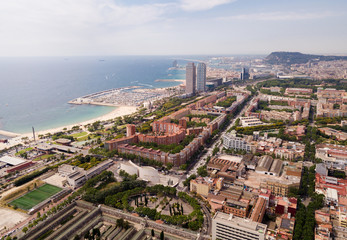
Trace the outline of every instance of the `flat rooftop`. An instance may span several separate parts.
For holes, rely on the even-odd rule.
[[[213,220],[214,220],[222,223],[226,225],[232,224],[235,225],[239,226],[243,228],[249,229],[254,231],[258,231],[260,233],[265,233],[266,231],[267,225],[261,223],[255,222],[251,220],[250,219],[237,217],[230,214],[227,214],[222,212],[218,212],[214,215]]]
[[[240,163],[242,159],[242,157],[227,155],[221,155],[216,157],[219,159],[226,160],[233,162]]]
[[[27,162],[25,160],[15,157],[8,156],[4,156],[0,158],[0,162],[1,162],[14,166]]]

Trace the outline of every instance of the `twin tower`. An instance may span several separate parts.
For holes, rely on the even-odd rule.
[[[200,92],[205,92],[206,90],[206,64],[204,63],[198,63],[196,68],[193,62],[191,62],[187,64],[186,69],[186,94],[195,95],[195,93]]]

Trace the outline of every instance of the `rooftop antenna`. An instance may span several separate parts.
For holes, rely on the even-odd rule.
[[[35,135],[35,131],[33,126],[32,129],[34,141],[36,141]]]

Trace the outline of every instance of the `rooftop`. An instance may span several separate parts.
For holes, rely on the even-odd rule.
[[[267,226],[264,224],[256,222],[254,222],[249,219],[242,218],[220,212],[218,212],[214,215],[213,220],[214,220],[225,223],[227,225],[231,224],[230,223],[250,230],[257,231],[260,233],[265,233]]]
[[[3,162],[10,165],[15,166],[26,162],[25,160],[15,157],[8,156],[4,156],[0,158],[0,162]]]

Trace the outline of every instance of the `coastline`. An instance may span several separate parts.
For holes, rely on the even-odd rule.
[[[70,129],[74,126],[82,126],[93,123],[96,121],[105,121],[119,117],[132,114],[136,112],[138,107],[134,106],[109,104],[97,102],[89,103],[77,103],[72,100],[68,102],[70,104],[81,105],[85,104],[92,105],[115,107],[117,108],[108,113],[98,117],[93,118],[88,120],[77,122],[73,124],[65,125],[58,127],[51,128],[44,130],[36,131],[35,133],[36,139],[40,135],[44,135],[49,133],[53,134],[62,131],[66,128],[66,129]],[[0,150],[14,146],[18,144],[22,144],[26,141],[30,140],[29,141],[33,140],[33,132],[24,133],[20,133],[12,132],[0,129],[0,135],[7,137],[9,137],[7,143],[0,143]],[[161,91],[172,88],[178,88],[186,83],[184,79],[156,79],[164,82],[176,82],[177,85],[169,87],[159,87],[153,89]],[[137,86],[124,87],[127,88],[133,88],[139,91],[146,91],[146,89],[140,88]],[[112,90],[104,90],[107,92]],[[21,139],[23,138],[28,138],[25,140]],[[93,93],[89,95],[96,94]]]
[[[64,128],[69,129],[70,129],[74,126],[82,126],[93,123],[93,122],[98,121],[104,121],[116,118],[122,116],[129,115],[134,113],[137,111],[137,107],[133,106],[117,106],[114,110],[104,115],[91,119],[73,124],[68,125],[35,132],[35,136],[48,134],[49,133],[53,134],[60,131],[63,131]],[[29,140],[33,140],[33,137],[32,132],[21,134],[14,133],[2,130],[0,130],[0,132],[15,134],[17,135],[16,137],[8,139],[8,143],[0,143],[0,150],[19,144],[23,142],[22,138],[29,138]]]

